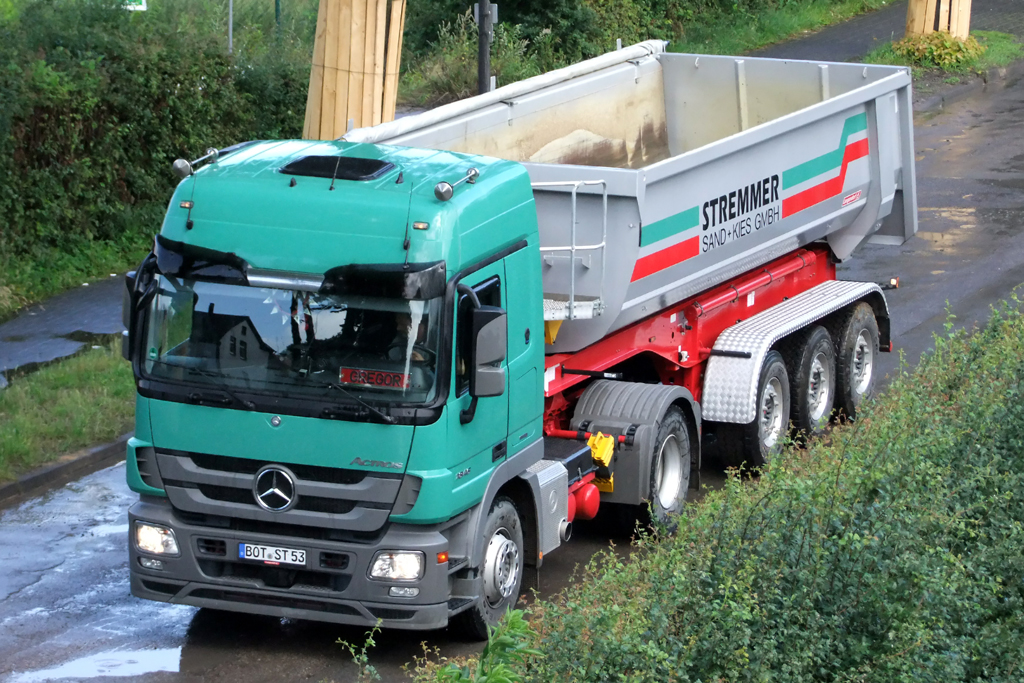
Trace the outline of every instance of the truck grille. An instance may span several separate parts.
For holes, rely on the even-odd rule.
[[[364,533],[377,531],[384,526],[397,498],[403,475],[305,465],[281,464],[277,466],[290,472],[294,479],[295,503],[284,512],[271,512],[258,506],[253,490],[256,474],[270,462],[251,459],[173,451],[156,450],[156,462],[170,502],[177,511],[207,516],[219,516],[269,524],[284,524]]]

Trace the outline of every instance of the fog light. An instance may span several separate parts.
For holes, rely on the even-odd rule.
[[[163,570],[163,562],[157,559],[146,557],[140,557],[139,560],[141,566],[147,569],[156,570]]]
[[[371,566],[370,574],[371,578],[394,580],[417,580],[423,576],[425,559],[422,552],[383,552],[376,556]]]
[[[158,554],[179,555],[179,549],[173,531],[167,528],[140,522],[136,522],[136,543],[139,550],[150,553]]]
[[[409,598],[413,598],[419,595],[419,587],[392,586],[389,591],[390,597]]]

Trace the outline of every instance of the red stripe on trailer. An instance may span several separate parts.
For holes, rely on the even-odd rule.
[[[631,280],[633,282],[682,262],[699,254],[699,237],[694,237],[643,257],[637,260]]]
[[[783,219],[833,197],[838,196],[843,190],[849,163],[856,160],[867,156],[869,152],[868,138],[851,143],[846,147],[839,175],[833,178],[787,198],[783,199],[782,210]]]

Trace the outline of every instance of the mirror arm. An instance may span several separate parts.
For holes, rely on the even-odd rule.
[[[460,424],[465,425],[473,421],[478,403],[478,398],[473,396],[468,407],[460,412]]]
[[[474,308],[480,308],[481,304],[475,291],[467,285],[461,283],[457,285],[458,293],[468,296],[472,301]]]

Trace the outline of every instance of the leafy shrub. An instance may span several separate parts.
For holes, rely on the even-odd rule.
[[[944,32],[935,32],[927,35],[910,36],[892,44],[892,49],[896,54],[905,58],[915,65],[953,70],[969,67],[976,63],[986,50],[973,36],[969,36],[965,41]]]
[[[441,25],[437,44],[429,54],[420,59],[414,73],[407,77],[406,84],[409,91],[405,96],[431,106],[450,102],[476,94],[478,85],[477,59],[478,55],[477,28],[470,12],[460,15],[453,23]],[[528,41],[521,36],[521,27],[502,23],[495,26],[491,60],[492,71],[499,86],[533,76],[542,72],[537,53],[527,53]]]
[[[91,259],[116,267],[143,252],[157,229],[175,180],[168,170],[174,157],[199,157],[208,146],[219,147],[246,139],[300,136],[308,81],[313,23],[299,13],[293,20],[311,35],[268,35],[245,10],[255,3],[237,2],[235,54],[226,52],[226,19],[220,3],[198,0],[153,3],[147,12],[125,12],[115,0],[29,0],[0,23],[0,176],[6,179],[0,186],[0,286],[19,281],[18,298],[42,279],[79,278],[82,262]]]
[[[973,334],[949,331],[913,374],[901,374],[861,420],[802,450],[790,450],[753,483],[734,476],[722,491],[710,493],[703,503],[688,508],[672,538],[641,537],[630,562],[607,553],[591,561],[583,582],[531,607],[532,645],[547,656],[530,659],[515,669],[532,681],[898,681],[1020,681],[1024,673],[1024,485],[1024,321],[1015,304],[997,311],[987,326]]]
[[[517,683],[524,679],[514,669],[524,665],[531,659],[543,656],[541,652],[530,646],[530,640],[536,638],[537,634],[526,621],[522,610],[510,610],[496,629],[490,630],[488,641],[479,656],[471,659],[457,658],[453,660],[443,657],[432,658],[428,651],[427,656],[417,659],[410,673],[418,680],[427,680],[442,683]]]

